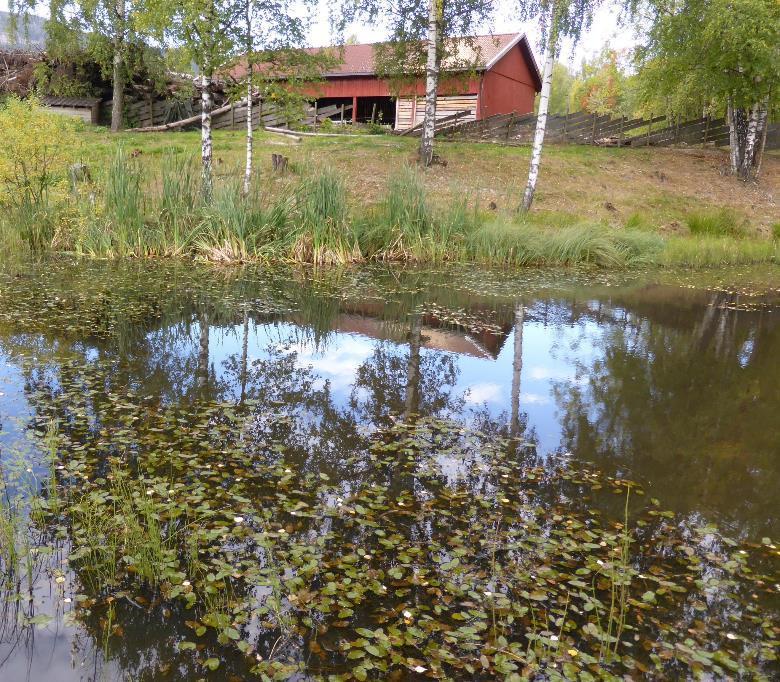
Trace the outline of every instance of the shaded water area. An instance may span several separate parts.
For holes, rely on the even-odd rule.
[[[536,270],[510,274],[469,268],[324,270],[205,267],[180,264],[48,261],[0,265],[0,680],[172,679],[548,679],[732,677],[777,678],[780,601],[780,274],[777,269],[733,269],[703,273]]]

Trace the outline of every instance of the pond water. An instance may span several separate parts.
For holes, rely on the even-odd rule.
[[[780,502],[780,275],[777,269],[734,269],[705,273],[534,270],[510,274],[459,267],[430,271],[371,268],[352,270],[226,269],[193,265],[59,261],[0,266],[0,464],[2,468],[0,679],[134,679],[513,679],[777,675]]]

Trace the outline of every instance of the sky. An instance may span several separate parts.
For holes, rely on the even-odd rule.
[[[582,38],[578,45],[572,46],[570,42],[563,45],[560,60],[569,63],[573,66],[578,66],[582,59],[598,54],[607,41],[614,49],[620,50],[632,47],[636,41],[631,29],[621,29],[617,26],[618,6],[614,1],[607,0],[595,14],[592,27]],[[518,20],[513,10],[518,0],[497,0],[498,9],[496,19],[491,31],[481,32],[505,33],[524,32],[529,36],[537,61],[541,64],[541,51],[539,41],[539,32],[533,21],[525,23]],[[320,13],[310,30],[309,44],[313,46],[322,46],[332,44],[328,23],[328,3],[323,1],[320,5]],[[381,27],[355,23],[348,28],[344,35],[357,37],[358,42],[377,42],[386,38],[386,34]],[[0,0],[0,10],[8,10],[8,0]]]

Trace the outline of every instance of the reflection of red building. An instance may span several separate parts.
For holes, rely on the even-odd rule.
[[[497,358],[511,330],[511,324],[507,322],[494,329],[469,330],[455,323],[442,321],[432,314],[424,314],[422,318],[422,346],[458,354],[489,359]],[[342,312],[335,318],[331,328],[335,331],[360,335],[376,339],[385,339],[400,343],[406,343],[409,330],[409,322],[389,321],[382,318],[383,303],[365,303],[360,305],[342,305]]]
[[[437,117],[445,117],[459,111],[472,110],[471,114],[462,120],[480,119],[497,114],[517,113],[524,114],[533,111],[535,93],[541,90],[541,78],[527,38],[522,34],[498,34],[474,37],[473,44],[464,43],[461,62],[476,63],[475,73],[469,78],[443,75],[437,106]],[[325,82],[316,86],[317,106],[352,105],[352,121],[367,121],[374,113],[381,114],[383,123],[392,124],[395,129],[403,129],[422,122],[424,114],[423,98],[425,87],[423,78],[408,87],[400,97],[395,97],[388,81],[377,76],[374,60],[374,44],[344,45],[341,64],[324,74]],[[244,74],[243,66],[234,68],[233,76],[238,77]]]

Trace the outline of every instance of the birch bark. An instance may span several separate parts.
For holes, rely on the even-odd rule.
[[[246,111],[247,119],[246,142],[246,162],[242,193],[245,198],[249,195],[252,174],[253,136],[252,103],[253,87],[252,78],[253,72],[252,49],[253,47],[251,17],[251,1],[247,0],[246,6],[247,50],[247,107]]]
[[[746,180],[752,176],[757,137],[761,119],[762,103],[756,103],[751,111],[749,119],[743,155],[741,163],[740,172],[741,177]]]
[[[123,128],[124,92],[125,79],[124,66],[124,46],[126,11],[124,0],[117,0],[115,7],[116,14],[113,47],[112,70],[112,98],[111,131],[116,133]]]
[[[443,0],[429,0],[428,37],[426,76],[425,112],[419,151],[419,161],[425,167],[429,167],[433,159],[433,149],[435,130],[435,122],[441,51],[440,46],[440,19]]]
[[[548,41],[547,52],[544,67],[542,85],[531,159],[527,184],[523,198],[521,210],[526,211],[530,210],[533,200],[541,162],[541,158],[547,119],[556,44],[556,33],[551,25]]]
[[[211,77],[204,72],[202,76],[201,108],[202,106],[201,117],[202,169],[202,192],[203,200],[207,203],[211,201],[213,188],[212,171],[212,130],[211,126],[212,120],[212,93],[211,89],[212,81]]]
[[[522,364],[523,331],[524,315],[524,308],[522,303],[518,303],[515,308],[513,369],[511,395],[510,437],[516,437],[520,431],[520,396]]]

